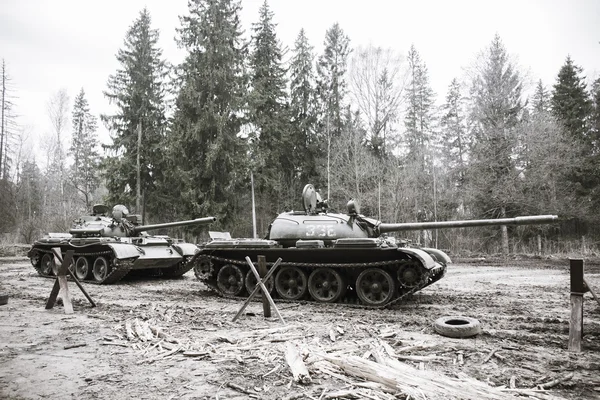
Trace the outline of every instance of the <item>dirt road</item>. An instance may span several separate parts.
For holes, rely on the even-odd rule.
[[[353,356],[371,358],[380,347],[410,366],[461,382],[473,378],[499,390],[502,398],[600,398],[600,307],[587,293],[584,308],[584,352],[576,354],[567,351],[570,308],[568,261],[531,260],[460,262],[450,266],[446,277],[402,304],[383,311],[343,306],[289,303],[279,304],[286,326],[276,318],[263,319],[261,303],[252,303],[238,322],[230,322],[243,302],[216,297],[190,273],[177,280],[126,280],[111,286],[84,285],[99,306],[93,309],[72,282],[70,286],[76,313],[66,316],[61,305],[46,311],[44,307],[54,281],[39,277],[26,260],[0,259],[0,293],[9,294],[9,304],[0,306],[0,399],[248,399],[317,399],[350,398],[403,399],[407,395],[373,383],[325,362],[320,355],[327,354],[343,359]],[[484,332],[473,339],[453,339],[435,334],[432,321],[444,315],[463,315],[479,319]],[[285,355],[290,342],[301,352],[312,382],[295,383]],[[586,280],[600,293],[600,268],[586,264]]]

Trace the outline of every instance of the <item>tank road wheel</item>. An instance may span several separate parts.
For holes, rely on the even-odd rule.
[[[275,281],[276,292],[283,298],[289,300],[298,300],[306,293],[307,287],[307,278],[304,272],[299,268],[291,266],[283,266],[277,273]]]
[[[210,278],[213,272],[213,268],[211,260],[208,256],[203,255],[198,257],[194,261],[194,268],[193,266],[194,273],[197,279],[202,281],[206,280]]]
[[[41,271],[42,275],[52,275],[53,271],[55,267],[54,266],[55,264],[53,254],[47,253],[42,257],[41,264]]]
[[[346,285],[343,278],[338,271],[330,268],[316,268],[310,275],[308,281],[308,289],[310,294],[315,301],[328,303],[337,301],[345,293]]]
[[[90,274],[90,268],[89,263],[87,258],[83,256],[81,256],[76,259],[75,264],[75,268],[74,273],[77,279],[79,280],[83,280],[87,279]]]
[[[412,288],[418,285],[421,281],[421,276],[420,265],[415,262],[409,262],[411,263],[406,263],[399,268],[397,275],[398,280],[403,287],[408,288]]]
[[[357,295],[364,304],[371,306],[381,306],[386,304],[394,297],[395,289],[394,281],[391,275],[387,272],[378,268],[372,268],[364,271],[359,275],[356,281],[356,287]]]
[[[217,284],[218,288],[223,294],[235,296],[241,293],[244,288],[244,275],[242,271],[238,266],[231,264],[225,264],[219,271],[217,275]]]
[[[98,282],[102,282],[108,277],[110,270],[109,261],[103,257],[99,257],[95,260],[92,271],[94,279]]]
[[[252,292],[255,288],[257,284],[257,280],[252,271],[248,271],[246,275],[245,282],[245,287],[248,292],[249,293],[253,293]],[[274,286],[274,281],[272,276],[266,281],[265,285],[269,293],[272,293]]]

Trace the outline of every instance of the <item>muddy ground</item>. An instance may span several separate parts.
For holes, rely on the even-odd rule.
[[[0,306],[0,399],[248,399],[319,399],[344,398],[405,399],[407,394],[374,386],[364,379],[323,363],[318,354],[332,354],[341,359],[352,356],[369,357],[376,347],[392,349],[402,362],[445,377],[461,379],[473,378],[499,389],[502,397],[587,399],[600,398],[600,307],[588,293],[584,298],[584,351],[578,354],[567,351],[570,311],[568,260],[459,260],[449,267],[446,277],[392,309],[376,310],[328,305],[287,303],[279,305],[285,325],[276,318],[263,318],[261,304],[253,301],[239,321],[230,322],[243,302],[212,295],[190,272],[177,280],[128,279],[111,286],[84,285],[99,306],[92,308],[73,283],[69,284],[75,312],[67,316],[61,304],[48,311],[44,306],[55,281],[37,276],[27,260],[20,258],[0,258],[0,294],[9,294],[8,304]],[[434,333],[433,320],[445,315],[463,315],[479,319],[484,332],[473,339],[450,339]],[[305,383],[295,383],[284,354],[290,342],[302,353],[312,381]],[[586,261],[586,278],[591,287],[600,293],[600,264]],[[539,391],[545,383],[548,390]]]

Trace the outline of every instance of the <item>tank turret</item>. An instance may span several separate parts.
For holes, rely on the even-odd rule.
[[[110,217],[107,216],[107,207],[100,205],[95,205],[91,216],[81,217],[75,221],[75,226],[69,230],[69,233],[78,238],[87,237],[131,237],[144,236],[144,232],[166,228],[183,226],[204,225],[215,222],[216,218],[212,217],[196,218],[198,219],[148,225],[139,225],[140,216],[135,214],[130,214],[127,208],[122,205],[118,205],[114,206]]]
[[[346,213],[328,213],[313,186],[309,184],[305,186],[303,193],[304,212],[287,212],[281,214],[272,222],[267,239],[275,240],[285,247],[295,247],[298,240],[314,239],[323,241],[326,247],[341,239],[376,238],[384,234],[403,231],[488,226],[546,224],[555,223],[559,218],[555,215],[547,215],[525,216],[512,218],[446,221],[436,222],[386,223],[362,215],[355,200],[351,199],[348,203]]]

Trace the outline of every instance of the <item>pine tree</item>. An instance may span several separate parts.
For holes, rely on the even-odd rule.
[[[407,59],[409,68],[407,89],[405,95],[405,99],[407,106],[405,120],[405,138],[408,152],[405,163],[408,177],[410,176],[409,184],[416,194],[413,212],[414,217],[432,213],[436,206],[436,200],[434,194],[435,188],[435,150],[433,146],[434,102],[434,93],[430,86],[427,67],[420,57],[413,44],[409,51]],[[436,215],[428,215],[427,218],[434,217]]]
[[[181,26],[178,30],[178,44],[189,53],[180,68],[179,84],[181,89],[177,97],[173,128],[173,144],[171,148],[170,168],[176,168],[178,172],[173,178],[179,178],[176,189],[180,196],[180,212],[193,216],[214,215],[218,220],[217,226],[229,226],[235,235],[234,224],[242,190],[246,191],[244,184],[248,176],[246,166],[247,149],[244,140],[239,135],[242,123],[242,111],[245,105],[247,80],[244,64],[246,52],[239,19],[240,7],[239,1],[227,0],[190,0],[188,4],[189,14],[180,18]]]
[[[321,130],[324,134],[327,151],[327,174],[328,198],[330,190],[330,167],[332,139],[340,136],[344,126],[344,108],[347,85],[345,76],[347,68],[347,62],[350,52],[349,45],[350,41],[337,22],[326,32],[324,44],[324,52],[319,58],[317,64],[317,90],[321,105],[320,120]]]
[[[426,65],[421,59],[413,44],[408,52],[409,76],[409,80],[406,95],[407,108],[405,119],[406,139],[409,153],[409,157],[417,162],[423,170],[427,170],[430,162],[427,158],[433,134],[434,94],[429,83],[428,71]]]
[[[41,218],[43,214],[43,188],[42,180],[44,179],[34,159],[24,161],[19,181],[17,183],[15,196],[18,209],[17,216],[20,222],[20,234],[25,243],[31,243],[38,238],[42,231],[42,223]]]
[[[525,106],[522,100],[522,81],[500,38],[497,34],[484,54],[477,74],[474,79],[471,90],[473,103],[470,117],[473,122],[473,144],[468,172],[468,178],[475,212],[491,217],[504,217],[520,212],[524,206],[523,199],[519,197],[518,172],[514,158],[517,151],[518,140],[517,129]],[[502,245],[504,253],[508,253],[508,233],[506,227],[502,227]]]
[[[165,204],[161,201],[163,194],[156,189],[157,183],[164,179],[163,152],[165,145],[165,131],[167,121],[165,115],[166,75],[168,70],[166,63],[162,58],[162,50],[158,47],[159,31],[151,28],[151,18],[147,9],[143,9],[126,34],[123,48],[119,49],[116,58],[120,65],[115,74],[109,76],[108,89],[103,93],[116,108],[116,113],[101,116],[111,133],[112,144],[105,146],[108,154],[104,162],[104,175],[109,193],[108,201],[112,203],[121,203],[136,207],[135,212],[143,214],[147,211],[155,216],[165,208]],[[137,195],[138,184],[141,196]],[[147,209],[142,207],[142,203],[147,205]]]
[[[581,76],[582,72],[582,68],[574,64],[572,59],[568,56],[564,64],[560,69],[552,94],[551,103],[552,111],[555,116],[564,126],[570,137],[581,142],[586,145],[591,145],[592,140],[589,136],[589,129],[588,124],[591,111],[591,104],[588,93],[586,89],[585,78]]]
[[[253,168],[255,172],[255,181],[259,193],[259,197],[263,197],[264,205],[270,204],[275,207],[267,213],[272,214],[281,209],[282,197],[288,197],[295,195],[286,191],[292,189],[291,185],[295,180],[295,171],[292,152],[293,148],[291,142],[286,89],[287,85],[285,71],[282,65],[282,55],[279,43],[276,36],[273,15],[265,1],[259,11],[259,22],[252,25],[252,32],[250,63],[250,84],[251,90],[248,97],[249,120],[253,127],[253,131],[251,135]]]
[[[567,171],[570,181],[576,182],[576,192],[583,204],[600,199],[595,193],[600,186],[597,157],[598,151],[597,143],[591,128],[592,104],[586,86],[582,68],[575,64],[569,55],[564,64],[560,69],[552,91],[551,104],[552,113],[564,129],[567,139],[578,146],[578,158],[576,164],[571,166]]]
[[[600,149],[600,77],[593,82],[591,89],[592,106],[591,121],[591,135],[593,139],[594,143],[594,147],[596,150]]]
[[[546,88],[543,84],[542,80],[540,79],[537,84],[533,97],[532,102],[532,109],[534,114],[538,114],[547,113],[550,111],[550,97],[549,93]]]
[[[85,210],[90,210],[93,192],[99,187],[99,161],[98,142],[96,137],[97,121],[96,117],[90,113],[88,102],[85,96],[83,87],[75,99],[73,108],[72,123],[73,132],[70,153],[73,158],[73,162],[70,174],[70,182],[74,187],[83,197]]]
[[[322,150],[318,143],[317,126],[317,115],[318,109],[313,66],[314,59],[313,48],[309,43],[304,30],[302,28],[297,37],[289,69],[290,75],[290,102],[291,138],[293,149],[292,159],[297,172],[298,182],[313,182],[319,186],[322,183],[318,181],[319,171],[317,162],[322,156]]]
[[[440,123],[441,127],[441,133],[444,162],[453,187],[460,188],[464,183],[470,140],[467,130],[466,119],[466,106],[461,85],[455,77],[449,86],[445,104],[441,107],[443,112]]]

